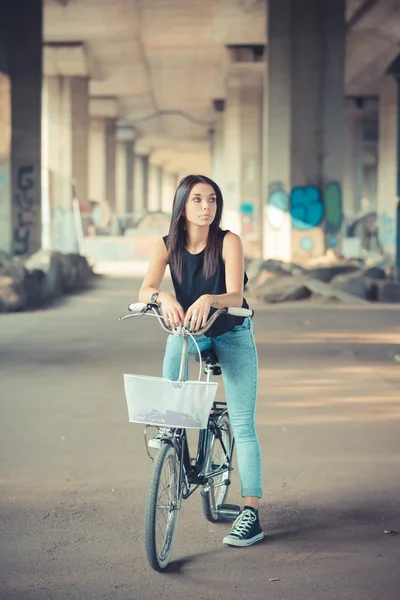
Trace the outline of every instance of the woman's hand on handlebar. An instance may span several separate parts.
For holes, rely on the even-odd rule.
[[[210,294],[201,295],[196,302],[191,305],[186,313],[184,321],[184,327],[188,328],[192,331],[197,331],[205,326],[213,302],[213,298]],[[190,329],[189,326],[189,321],[190,323]]]
[[[158,299],[161,304],[162,312],[165,318],[165,324],[170,327],[175,328],[182,325],[184,321],[185,317],[183,308],[177,300],[169,293],[161,292],[159,295]]]

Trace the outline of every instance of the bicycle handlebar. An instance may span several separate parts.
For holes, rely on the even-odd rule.
[[[128,310],[135,313],[134,314],[126,315],[118,320],[121,321],[128,318],[144,315],[148,312],[153,312],[157,317],[162,328],[169,333],[174,333],[176,330],[171,327],[166,325],[163,317],[159,311],[159,307],[157,304],[149,303],[139,303],[133,303],[128,305]],[[255,314],[253,310],[239,307],[225,307],[217,310],[207,321],[204,327],[195,332],[190,331],[191,335],[200,335],[206,332],[213,324],[220,315],[225,314],[242,317],[251,317]],[[186,330],[182,325],[181,330],[183,334]]]

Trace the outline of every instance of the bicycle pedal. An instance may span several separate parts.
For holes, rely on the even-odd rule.
[[[219,519],[224,520],[233,520],[237,518],[241,511],[240,506],[232,504],[222,504],[217,506],[217,514]]]

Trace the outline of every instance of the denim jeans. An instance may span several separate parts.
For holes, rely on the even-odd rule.
[[[252,319],[245,318],[244,323],[215,338],[209,338],[204,335],[196,336],[196,340],[201,351],[213,348],[216,353],[221,367],[229,414],[235,440],[242,497],[253,496],[261,498],[262,494],[261,473],[261,453],[255,425],[255,412],[258,382],[258,357],[254,337]],[[178,380],[183,340],[181,336],[170,335],[167,342],[163,366],[163,377],[173,380]],[[188,350],[190,355],[198,354],[193,339],[189,338]],[[187,379],[187,366],[185,376]]]

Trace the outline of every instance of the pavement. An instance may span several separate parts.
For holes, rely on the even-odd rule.
[[[127,600],[180,599],[357,600],[400,600],[400,535],[384,533],[400,531],[400,308],[396,306],[299,303],[256,307],[255,328],[260,360],[260,384],[257,420],[263,459],[264,495],[259,512],[266,536],[263,542],[246,549],[223,547],[222,540],[230,524],[209,524],[202,516],[198,494],[184,503],[175,544],[174,558],[167,573],[152,572],[145,558],[143,528],[146,488],[151,464],[144,447],[142,426],[128,423],[122,373],[160,374],[165,336],[155,320],[141,318],[118,323],[129,302],[136,300],[139,280],[119,277],[98,277],[92,290],[64,298],[35,312],[0,315],[0,553],[0,600]],[[240,501],[237,475],[228,494],[231,502]]]

